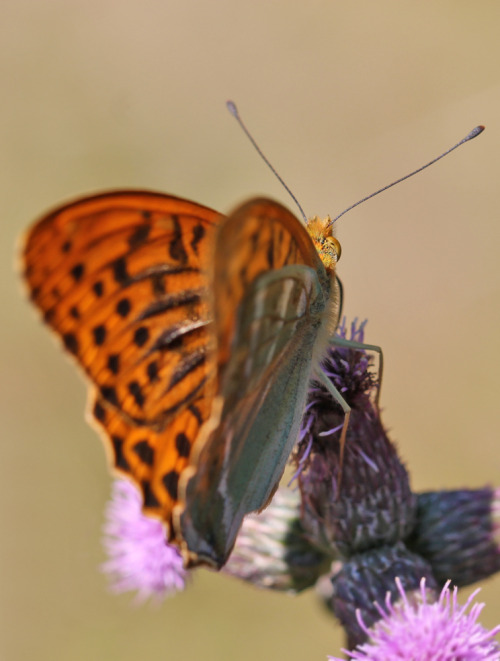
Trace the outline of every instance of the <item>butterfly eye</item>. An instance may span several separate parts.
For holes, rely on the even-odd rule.
[[[325,237],[325,246],[330,250],[335,253],[336,261],[340,260],[342,250],[340,243],[336,238],[332,236]]]

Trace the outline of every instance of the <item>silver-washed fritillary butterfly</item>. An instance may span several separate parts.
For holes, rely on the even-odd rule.
[[[133,479],[142,491],[145,512],[166,522],[169,540],[179,545],[188,564],[207,563],[220,568],[228,558],[245,514],[264,508],[277,487],[300,427],[310,378],[314,373],[343,408],[347,418],[340,436],[341,459],[350,408],[318,367],[337,326],[339,311],[339,285],[334,272],[341,248],[332,234],[332,220],[313,218],[304,225],[282,205],[264,198],[251,200],[226,217],[204,206],[169,195],[140,191],[117,191],[85,198],[61,207],[38,221],[28,234],[24,248],[24,273],[33,301],[91,381],[89,413],[104,437],[114,468]],[[480,126],[439,158],[482,132]],[[229,108],[247,132],[231,102]]]
[[[109,192],[81,199],[53,211],[36,223],[27,236],[24,249],[24,273],[33,301],[91,381],[89,412],[103,434],[114,468],[132,478],[143,493],[145,512],[166,521],[169,538],[181,547],[189,564],[204,562],[220,567],[228,557],[245,513],[262,509],[273,495],[298,432],[311,371],[320,359],[337,324],[339,300],[334,268],[341,250],[327,220],[312,219],[306,227],[283,206],[267,199],[253,199],[226,217],[206,207],[168,195],[139,191]]]

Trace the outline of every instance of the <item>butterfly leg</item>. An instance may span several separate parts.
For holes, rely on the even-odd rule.
[[[341,407],[344,413],[344,422],[342,428],[339,442],[340,446],[339,463],[339,472],[337,493],[337,497],[339,496],[340,492],[342,477],[342,469],[344,457],[344,451],[351,410],[351,408],[342,396],[333,383],[326,375],[320,367],[314,373],[314,378],[322,384],[333,398]]]
[[[379,406],[380,393],[383,375],[383,352],[381,346],[358,342],[337,336],[333,336],[330,340],[330,344],[337,347],[342,347],[352,349],[358,349],[366,351],[372,351],[378,354],[378,379],[377,390],[375,398],[375,403],[378,410]]]

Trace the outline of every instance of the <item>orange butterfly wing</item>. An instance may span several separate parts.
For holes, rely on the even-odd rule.
[[[29,231],[24,248],[25,275],[33,302],[40,308],[46,321],[57,333],[94,385],[90,400],[93,417],[103,431],[115,467],[135,480],[143,490],[145,510],[170,523],[172,510],[177,501],[179,476],[187,465],[201,426],[210,415],[217,367],[211,343],[213,331],[207,299],[208,277],[215,231],[221,216],[213,210],[179,198],[156,193],[131,191],[104,194],[82,199],[58,209],[44,217]]]
[[[213,305],[216,317],[216,326],[219,368],[223,369],[229,358],[240,304],[257,278],[264,274],[287,266],[300,264],[310,266],[321,276],[321,286],[326,292],[330,287],[330,278],[326,273],[317,251],[305,227],[287,208],[276,202],[265,198],[257,198],[244,203],[228,216],[218,228],[214,267],[215,273],[214,281],[217,291]]]

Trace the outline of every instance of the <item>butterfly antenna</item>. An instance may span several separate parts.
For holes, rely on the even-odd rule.
[[[297,199],[290,189],[264,154],[247,128],[240,116],[236,105],[233,101],[229,100],[225,103],[229,111],[237,121],[240,126],[260,156],[294,201],[298,208],[303,218],[305,223],[307,223],[307,218],[302,208]]]
[[[408,174],[385,186],[348,207],[333,219],[330,224],[332,224],[345,214],[354,208],[377,195],[396,185],[418,173],[432,165],[460,146],[476,137],[485,130],[485,126],[479,125],[472,130],[465,137],[452,147],[426,164]]]

